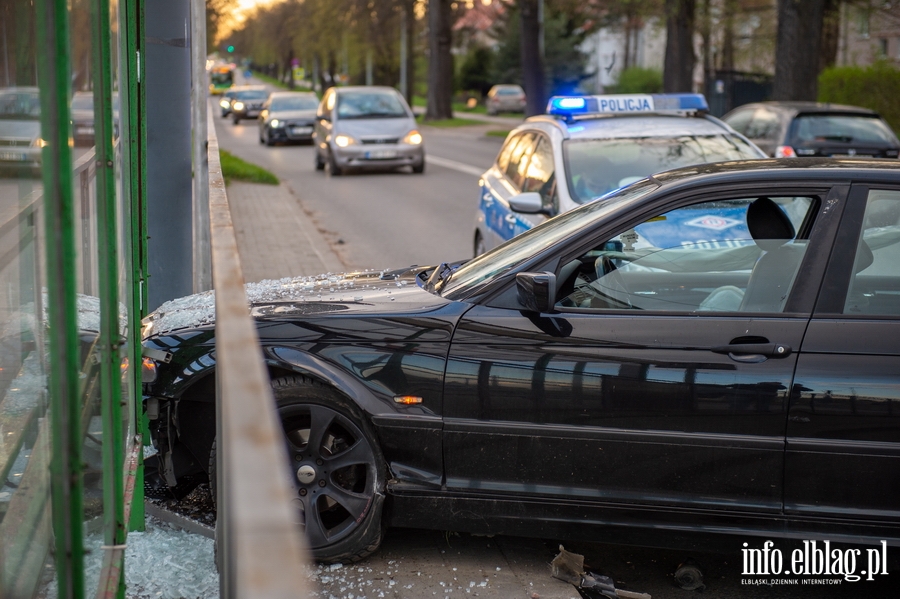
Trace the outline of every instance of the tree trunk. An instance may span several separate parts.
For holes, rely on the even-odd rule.
[[[723,37],[723,44],[721,58],[721,69],[727,71],[734,71],[734,21],[736,9],[736,0],[726,0],[724,4],[724,9],[723,24],[724,28]]]
[[[453,66],[451,51],[452,38],[451,27],[451,0],[428,0],[429,36],[430,48],[426,120],[438,120],[452,118]]]
[[[693,72],[696,59],[693,46],[693,38],[695,18],[695,0],[665,0],[667,23],[667,36],[664,66],[663,85],[664,91],[669,93],[678,92],[691,92],[693,88]]]
[[[539,0],[519,0],[521,19],[521,52],[522,74],[526,98],[526,116],[530,116],[544,113],[546,105],[543,61],[540,51],[540,41]]]
[[[841,15],[841,0],[825,0],[823,23],[821,38],[819,69],[819,74],[826,68],[833,67],[836,63],[840,33]]]
[[[820,53],[825,0],[778,0],[778,21],[776,47],[775,76],[773,86],[773,100],[815,101],[817,97],[817,80],[820,63]]]
[[[413,97],[415,93],[415,41],[416,23],[415,8],[416,0],[408,0],[404,9],[406,13],[405,21],[407,50],[406,57],[406,99],[409,105],[413,106]]]

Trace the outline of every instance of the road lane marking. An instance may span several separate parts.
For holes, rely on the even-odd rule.
[[[484,168],[479,168],[450,159],[437,156],[430,153],[426,155],[426,162],[467,174],[473,175],[479,177],[488,169]]]

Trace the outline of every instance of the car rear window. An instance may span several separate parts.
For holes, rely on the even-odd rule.
[[[801,115],[797,117],[792,125],[792,133],[791,138],[794,143],[801,142],[887,143],[897,144],[897,139],[891,130],[879,117],[862,115],[826,115]]]
[[[499,95],[519,95],[523,93],[520,89],[512,88],[499,88],[496,93]]]
[[[584,203],[652,174],[684,166],[703,163],[761,158],[761,154],[752,146],[736,135],[712,135],[708,136],[686,136],[671,138],[651,137],[639,138],[571,140],[564,143],[569,188],[573,199],[580,203]]]

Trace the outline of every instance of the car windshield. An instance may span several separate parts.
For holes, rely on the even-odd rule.
[[[0,92],[0,119],[37,119],[40,115],[40,104],[38,92]]]
[[[318,100],[313,96],[299,96],[293,96],[273,98],[270,108],[271,111],[308,110],[315,110],[318,105]]]
[[[236,93],[236,97],[243,100],[247,100],[264,99],[268,97],[268,93],[264,90],[247,90]]]
[[[339,118],[351,119],[370,118],[391,118],[406,117],[407,113],[397,94],[388,92],[353,92],[339,94],[337,108],[337,114]]]
[[[601,200],[562,214],[517,236],[492,250],[473,259],[458,268],[452,275],[448,283],[441,290],[441,294],[451,299],[462,299],[493,279],[509,271],[528,259],[559,242],[587,224],[595,221],[616,210],[622,205],[634,202],[658,188],[658,184],[649,180],[644,180],[608,196]]]
[[[739,137],[732,135],[711,135],[707,136],[685,136],[669,138],[654,137],[636,138],[569,140],[564,143],[570,194],[577,203],[584,203],[655,173],[694,164],[759,158],[763,157],[755,148]]]
[[[794,143],[836,142],[853,143],[874,143],[878,144],[889,143],[897,144],[897,139],[884,122],[876,116],[854,115],[800,115],[795,120],[792,126],[792,136]]]

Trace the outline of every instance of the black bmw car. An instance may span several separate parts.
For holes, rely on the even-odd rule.
[[[655,175],[551,220],[468,262],[250,284],[247,290],[289,450],[291,473],[313,555],[321,561],[353,561],[376,550],[386,525],[689,548],[728,547],[770,539],[820,539],[877,546],[900,544],[900,184],[893,161],[809,159],[700,165]],[[145,400],[166,486],[204,479],[214,458],[216,366],[213,297],[203,294],[167,303],[145,320],[145,347],[159,360],[156,381],[145,386]]]

